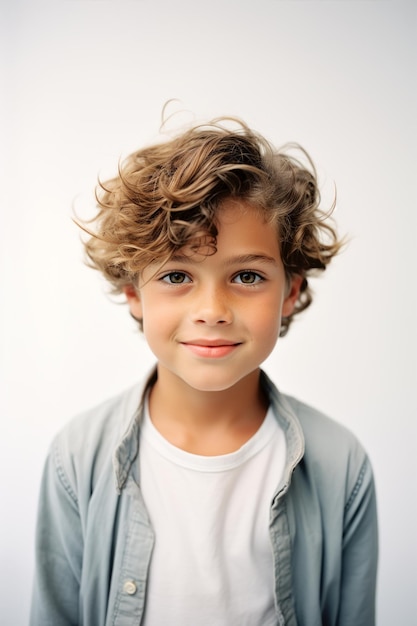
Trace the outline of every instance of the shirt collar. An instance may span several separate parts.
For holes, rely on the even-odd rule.
[[[145,395],[156,381],[157,373],[155,366],[144,382],[131,388],[126,394],[125,401],[122,411],[123,417],[123,423],[127,425],[114,452],[113,463],[117,490],[120,494],[125,485],[139,451],[139,445],[140,425],[143,413]],[[266,373],[261,371],[261,384],[268,398],[274,414],[285,434],[287,445],[287,457],[284,475],[284,486],[288,486],[293,471],[304,455],[304,438],[301,426],[292,407],[284,395],[279,392]]]

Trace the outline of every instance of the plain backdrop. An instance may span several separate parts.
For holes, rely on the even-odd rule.
[[[313,281],[316,301],[279,343],[264,367],[281,389],[315,405],[354,431],[369,451],[377,482],[381,545],[378,587],[378,625],[417,625],[416,475],[416,149],[416,2],[397,0],[294,0],[231,0],[199,2],[183,0],[2,0],[1,5],[1,292],[0,587],[0,623],[5,626],[24,626],[28,619],[34,559],[33,544],[38,491],[43,463],[52,437],[72,416],[130,385],[146,372],[154,360],[123,305],[112,302],[99,275],[84,265],[78,230],[71,220],[74,205],[84,215],[94,207],[93,193],[97,177],[115,174],[120,157],[158,138],[163,103],[175,97],[172,109],[185,111],[175,119],[203,121],[219,115],[238,115],[277,145],[296,140],[310,152],[317,165],[326,207],[330,205],[337,187],[336,221],[350,243],[322,278]]]

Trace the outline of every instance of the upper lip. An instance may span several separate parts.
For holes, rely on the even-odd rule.
[[[181,343],[193,345],[203,346],[210,347],[225,346],[234,345],[238,345],[240,342],[224,339],[206,339],[202,338],[200,339],[195,339],[183,341]]]

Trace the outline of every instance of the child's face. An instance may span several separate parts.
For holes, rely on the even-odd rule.
[[[137,318],[143,318],[143,331],[148,343],[158,360],[158,369],[173,379],[202,391],[218,391],[231,388],[255,371],[271,352],[279,336],[281,317],[291,314],[298,295],[301,278],[295,277],[289,286],[285,277],[275,226],[265,223],[259,211],[240,201],[226,200],[219,214],[217,252],[211,256],[196,254],[189,256],[178,255],[162,267],[150,265],[143,273],[138,295],[131,289],[125,289],[131,312]]]

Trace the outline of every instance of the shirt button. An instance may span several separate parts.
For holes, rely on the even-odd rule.
[[[123,588],[124,592],[130,595],[132,595],[136,593],[137,589],[137,587],[134,581],[132,580],[125,580]]]

